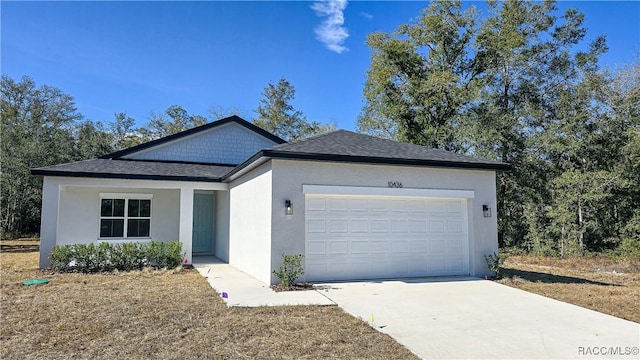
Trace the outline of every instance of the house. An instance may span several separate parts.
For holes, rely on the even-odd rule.
[[[484,255],[497,251],[496,188],[495,171],[510,169],[506,164],[340,130],[293,143],[288,143],[236,116],[221,120],[94,159],[33,169],[31,174],[44,176],[41,233],[40,268],[49,266],[48,256],[53,246],[78,243],[180,240],[189,263],[198,255],[213,255],[269,285],[278,281],[271,273],[282,265],[282,254],[304,254],[305,281],[453,275],[483,276],[488,273]]]

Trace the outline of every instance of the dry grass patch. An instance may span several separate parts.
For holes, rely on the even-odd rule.
[[[115,274],[43,274],[37,268],[37,252],[33,252],[34,241],[3,241],[0,256],[0,313],[2,326],[0,332],[0,359],[128,358],[138,359],[159,358],[230,358],[234,359],[271,358],[373,358],[385,359],[415,358],[411,353],[388,336],[377,332],[362,321],[350,316],[337,307],[304,306],[288,307],[228,308],[203,277],[194,271],[143,271]],[[38,277],[48,277],[51,281],[49,285],[22,286],[22,281]]]
[[[508,258],[504,265],[504,278],[498,282],[514,287],[625,319],[636,322],[640,322],[640,271],[640,262],[629,260],[618,260],[610,258],[570,258],[566,259],[524,256],[513,256]]]

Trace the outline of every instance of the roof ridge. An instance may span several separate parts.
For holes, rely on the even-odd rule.
[[[292,142],[287,142],[270,147],[265,149],[265,150],[276,149],[289,145],[299,144],[305,142],[323,137],[337,132],[343,131],[347,131],[348,130],[341,129],[337,129],[332,131],[320,134],[315,135],[307,138],[302,139]]]

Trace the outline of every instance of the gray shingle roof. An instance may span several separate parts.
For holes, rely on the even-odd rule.
[[[33,175],[84,177],[107,178],[143,179],[166,180],[197,181],[217,182],[235,167],[229,166],[183,163],[123,160],[117,159],[93,159],[38,168],[32,170]]]
[[[503,170],[510,170],[510,165],[502,162],[487,160],[400,142],[373,137],[344,130],[339,130],[293,143],[287,143],[274,146],[260,151],[240,166],[170,162],[115,159],[93,159],[32,169],[32,175],[106,178],[221,182],[258,161],[265,161],[270,158],[324,161],[417,166],[429,166],[480,169]]]
[[[509,170],[510,164],[468,156],[412,144],[398,142],[343,130],[339,130],[297,142],[277,145],[264,150],[261,155],[276,158],[293,158],[314,160],[339,161],[351,161],[355,162],[437,166],[473,168],[480,168],[500,170]]]

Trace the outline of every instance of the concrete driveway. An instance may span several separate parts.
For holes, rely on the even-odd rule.
[[[638,348],[640,344],[640,324],[624,320],[583,308],[488,281],[475,278],[429,278],[400,280],[348,282],[316,284],[319,291],[351,314],[369,323],[380,331],[388,334],[419,356],[426,359],[510,358],[559,358],[584,359],[593,358],[638,359]]]

